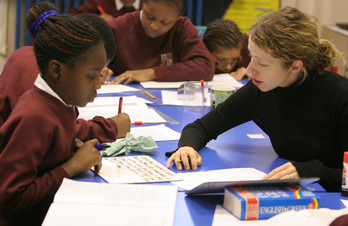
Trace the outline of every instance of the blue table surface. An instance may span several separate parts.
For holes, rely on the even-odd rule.
[[[253,122],[247,122],[228,131],[220,135],[217,139],[210,142],[199,152],[203,159],[202,166],[196,171],[203,171],[230,168],[251,167],[255,168],[266,173],[279,166],[287,162],[287,160],[278,157],[274,151],[267,135]],[[223,200],[223,194],[213,195],[187,196],[184,192],[179,191],[177,197],[174,225],[212,225],[215,208],[217,204],[222,204]],[[180,132],[186,124],[190,123],[204,115],[210,108],[197,107],[171,106],[154,103],[153,106],[160,111],[179,122],[179,124],[174,124],[166,123],[165,125],[176,131]],[[348,199],[344,197],[339,193],[328,193],[318,184],[309,185],[320,198],[319,207],[323,208],[338,209],[345,208],[340,199]],[[165,166],[167,159],[164,152],[176,150],[178,141],[167,141],[163,142],[157,142],[159,148],[153,153],[147,154]],[[79,181],[83,181],[105,183],[103,179],[96,175],[92,171],[88,171],[73,178]],[[124,93],[113,95],[116,96],[136,95],[151,100],[151,98],[139,92],[134,93]],[[161,97],[161,90],[157,89],[147,89],[148,92],[157,97]],[[246,134],[261,134],[266,138],[262,139],[250,139]],[[170,169],[176,173],[181,173],[173,167]],[[139,84],[131,86],[142,89]],[[184,172],[193,172],[191,171],[181,171]],[[163,184],[171,184],[169,183],[160,183]]]

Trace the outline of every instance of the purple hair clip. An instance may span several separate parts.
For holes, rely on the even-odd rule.
[[[36,34],[38,29],[45,19],[46,19],[51,16],[59,14],[56,12],[58,11],[52,10],[48,10],[50,11],[47,11],[41,14],[34,22],[31,26],[30,29],[31,34],[32,34],[34,38]]]

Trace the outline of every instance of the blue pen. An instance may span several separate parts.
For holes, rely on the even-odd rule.
[[[95,147],[98,151],[102,151],[111,146],[107,144],[96,144]]]

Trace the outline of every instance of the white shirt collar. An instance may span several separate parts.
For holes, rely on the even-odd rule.
[[[56,98],[60,101],[66,106],[68,107],[72,107],[72,106],[67,104],[60,98],[58,94],[53,91],[52,89],[42,77],[40,73],[37,77],[35,82],[34,85],[38,88],[47,93]]]
[[[118,11],[124,7],[124,4],[120,1],[122,0],[115,0],[115,3]],[[135,1],[132,6],[137,10],[140,8],[140,0],[135,0]]]

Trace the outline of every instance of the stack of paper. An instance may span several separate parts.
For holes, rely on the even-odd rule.
[[[135,96],[124,96],[123,99],[122,112],[127,113],[130,118],[132,123],[136,122],[149,123],[164,123],[167,121],[161,117],[157,112],[152,109],[149,109],[146,104],[150,102],[142,98],[139,98]],[[86,119],[84,120],[89,120],[96,116],[102,116],[106,118],[109,118],[117,115],[118,113],[119,97],[96,97],[93,103],[88,103],[86,107],[79,108],[79,118]]]
[[[186,194],[212,193],[219,192],[223,192],[226,186],[235,185],[248,185],[257,184],[261,185],[282,184],[296,184],[304,186],[317,181],[320,179],[315,177],[311,178],[290,179],[276,180],[261,180],[267,174],[254,168],[228,168],[230,169],[213,170],[202,172],[196,172],[180,173],[179,175],[184,180],[177,182],[172,182],[186,191]]]
[[[177,182],[172,182],[181,188],[185,189],[188,193],[192,190],[197,188],[205,184],[207,185],[202,187],[202,192],[207,189],[207,191],[212,190],[220,189],[222,191],[224,190],[224,186],[217,182],[246,181],[244,180],[253,181],[261,180],[266,174],[263,172],[253,168],[231,168],[229,169],[213,170],[202,172],[197,172],[179,173],[180,177],[184,180]],[[216,184],[219,187],[215,187]],[[197,191],[198,194],[201,191]]]
[[[44,226],[79,225],[90,226],[101,225],[135,225],[168,226],[173,225],[177,192],[177,186],[153,185],[116,184],[81,182],[65,179],[56,194],[54,200],[49,209],[43,223]]]

